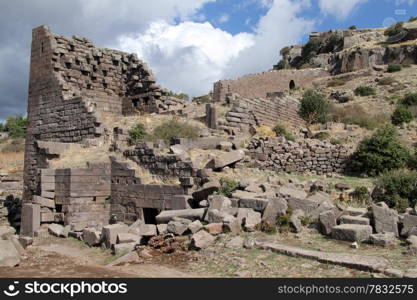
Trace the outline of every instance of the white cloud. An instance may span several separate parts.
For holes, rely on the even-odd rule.
[[[243,49],[250,47],[253,43],[253,36],[244,32],[234,36],[220,29],[216,29],[209,23],[184,22],[177,25],[171,25],[164,21],[153,22],[145,33],[132,36],[121,36],[119,40],[119,47],[124,50],[137,53],[142,58],[150,64],[157,76],[158,80],[163,86],[179,92],[186,92],[194,96],[206,93],[210,90],[214,81],[222,78],[224,71],[231,59],[238,56]]]
[[[287,45],[298,43],[305,34],[311,31],[314,22],[296,16],[309,5],[309,1],[276,0],[272,3],[263,1],[271,6],[266,15],[261,18],[255,29],[255,33],[241,33],[234,35],[214,27],[209,23],[184,22],[177,25],[171,25],[164,21],[153,22],[146,32],[133,35],[124,35],[119,38],[119,48],[126,51],[135,52],[143,59],[148,62],[156,74],[159,82],[163,86],[178,92],[185,92],[195,96],[209,92],[214,82],[221,79],[268,70],[278,61],[279,49]]]
[[[225,13],[223,14],[219,17],[219,22],[222,23],[227,23],[229,21],[230,17],[228,14]]]
[[[322,12],[326,14],[330,14],[340,19],[346,19],[359,5],[364,3],[368,1],[369,0],[319,0],[319,5]]]

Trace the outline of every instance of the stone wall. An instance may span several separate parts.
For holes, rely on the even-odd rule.
[[[295,142],[287,141],[281,137],[279,138],[257,138],[252,140],[248,148],[251,156],[254,161],[254,165],[261,169],[274,171],[280,173],[316,174],[321,175],[337,173],[342,173],[346,170],[346,165],[352,150],[340,145],[333,145],[329,143],[316,140],[304,140],[301,142]]]
[[[297,99],[287,96],[280,95],[267,99],[259,98],[249,99],[238,97],[234,101],[234,107],[226,115],[226,123],[222,124],[221,128],[229,131],[248,131],[251,126],[261,126],[263,125],[273,127],[280,123],[284,123],[296,127],[304,126],[305,122],[299,117],[298,112],[300,103]]]
[[[23,176],[22,172],[18,172],[14,173],[0,173],[0,195],[3,194],[10,195],[8,194],[16,195],[20,195],[22,194],[23,184]]]
[[[273,70],[266,72],[244,76],[233,80],[222,80],[215,83],[213,90],[213,102],[220,102],[225,101],[227,93],[236,93],[245,98],[265,98],[268,93],[280,92],[284,92],[297,87],[307,87],[311,86],[314,79],[329,76],[328,72],[322,69],[307,69],[303,70]]]
[[[122,221],[126,223],[133,223],[136,219],[141,219],[148,223],[154,223],[153,219],[160,211],[170,209],[186,209],[188,206],[186,201],[187,197],[184,196],[184,190],[181,185],[142,184],[141,179],[135,176],[135,171],[128,168],[126,164],[116,162],[113,158],[112,161],[111,196],[112,194],[111,207],[111,213],[118,221]]]
[[[187,105],[186,101],[167,96],[167,91],[156,84],[156,79],[149,67],[134,54],[130,54],[115,50],[95,46],[87,39],[75,36],[70,39],[53,33],[44,25],[33,30],[32,37],[31,66],[29,84],[28,115],[28,129],[25,156],[25,199],[29,199],[39,188],[38,169],[47,167],[38,155],[36,141],[47,141],[65,143],[83,142],[84,140],[101,138],[105,125],[102,121],[102,113],[118,116],[128,115],[146,112],[151,113],[175,112],[179,111]]]

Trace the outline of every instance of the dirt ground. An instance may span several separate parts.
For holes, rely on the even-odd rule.
[[[74,278],[181,278],[194,277],[263,278],[286,278],[341,277],[348,278],[385,277],[381,274],[373,274],[344,267],[321,263],[313,260],[291,257],[257,249],[231,248],[225,246],[232,237],[227,235],[222,235],[217,237],[215,245],[205,250],[199,252],[193,251],[159,255],[150,258],[137,263],[111,267],[105,265],[116,259],[109,251],[98,248],[91,248],[74,239],[61,239],[53,237],[37,238],[34,244],[27,249],[27,254],[19,266],[12,268],[0,268],[0,277],[17,278],[21,277]],[[279,234],[272,236],[260,233],[244,234],[244,238],[268,237],[283,243],[308,249],[337,252],[343,252],[367,255],[378,255],[387,258],[393,266],[403,270],[410,262],[417,263],[416,259],[401,253],[402,246],[395,249],[386,249],[364,244],[358,250],[350,248],[350,243],[327,240],[314,234],[295,235],[291,234]]]

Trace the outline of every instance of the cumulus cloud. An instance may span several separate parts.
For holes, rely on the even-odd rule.
[[[162,85],[174,90],[189,93],[194,96],[206,93],[210,90],[212,83],[222,77],[225,69],[230,61],[239,55],[241,51],[253,45],[253,36],[245,33],[234,35],[214,27],[209,23],[184,22],[177,25],[170,25],[164,21],[159,21],[151,24],[146,33],[119,37],[119,48],[130,52],[134,52],[150,64],[157,76],[158,80]]]
[[[327,14],[330,14],[338,18],[343,19],[347,18],[359,5],[364,3],[368,1],[369,0],[319,0],[319,4],[321,11]]]

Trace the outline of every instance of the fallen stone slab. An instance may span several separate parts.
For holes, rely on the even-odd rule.
[[[138,234],[139,236],[148,237],[156,236],[157,234],[157,229],[156,225],[152,224],[141,224],[139,227]]]
[[[204,226],[204,230],[205,230],[212,235],[218,235],[222,233],[223,233],[223,223],[212,223]]]
[[[290,218],[290,224],[295,230],[298,233],[302,231],[302,225],[301,218],[304,217],[305,217],[305,215],[304,211],[300,209],[295,209],[297,210],[294,210]]]
[[[215,170],[225,168],[223,167],[229,166],[236,163],[237,162],[241,161],[245,156],[245,154],[243,150],[236,150],[238,151],[233,151],[222,154],[214,158],[210,161],[209,161],[205,167],[206,168]]]
[[[370,225],[370,219],[358,216],[352,216],[346,215],[339,218],[340,224],[353,224],[366,225]]]
[[[188,229],[188,223],[177,221],[171,221],[168,223],[167,230],[168,232],[177,235],[183,235]]]
[[[230,241],[226,243],[226,247],[229,248],[234,248],[236,249],[241,248],[243,247],[244,239],[242,237],[238,236],[234,237],[230,240]]]
[[[168,233],[168,229],[167,231],[168,227],[167,224],[157,224],[157,227],[158,235],[163,235],[167,233]]]
[[[372,233],[372,227],[368,225],[346,224],[341,224],[343,225],[339,225],[332,228],[332,232],[331,234],[332,238],[339,240],[354,242],[360,242],[369,240],[370,236]]]
[[[389,264],[387,260],[381,257],[368,256],[364,256],[353,254],[324,252],[294,247],[273,242],[257,241],[256,240],[255,245],[258,249],[267,250],[277,253],[287,255],[293,257],[301,257],[316,260],[322,263],[338,265],[364,271],[377,272],[383,272]]]
[[[19,265],[19,264],[21,260],[21,256],[19,252],[16,248],[13,242],[9,240],[0,240],[0,267],[13,267]]]
[[[118,244],[129,243],[134,243],[139,244],[141,240],[141,236],[136,235],[131,233],[119,233],[117,237],[117,242]]]
[[[337,224],[337,218],[336,214],[334,210],[331,210],[324,212],[319,215],[319,227],[322,234],[326,235],[330,235],[332,231],[332,228],[336,226]]]
[[[377,246],[387,247],[390,246],[395,245],[396,237],[394,233],[392,232],[388,232],[386,233],[382,233],[372,234],[370,237],[370,239],[371,243]]]
[[[255,231],[256,226],[262,222],[261,215],[260,213],[253,210],[250,210],[246,212],[246,217],[245,215],[242,219],[243,226],[245,230],[251,232]]]
[[[269,201],[268,199],[252,198],[243,198],[239,200],[239,208],[249,208],[262,213],[268,205]]]
[[[199,202],[206,199],[211,195],[216,192],[218,192],[221,186],[219,181],[217,180],[213,181],[211,181],[204,184],[201,188],[196,191],[192,193],[192,198],[193,196],[194,201]]]
[[[20,236],[19,239],[19,241],[23,248],[25,249],[29,246],[33,244],[33,238],[31,237],[24,236]]]
[[[106,265],[107,266],[111,267],[112,266],[117,266],[130,263],[135,263],[139,261],[139,257],[137,253],[138,252],[133,251],[128,253],[113,261]]]
[[[361,208],[347,207],[345,211],[346,214],[352,216],[362,216],[366,215],[368,211],[367,210],[366,208]]]
[[[215,237],[214,237],[206,231],[204,230],[200,230],[200,231],[194,234],[193,235],[191,239],[191,247],[197,250],[204,249],[210,246],[214,243],[215,239]]]
[[[117,244],[113,245],[113,253],[116,255],[118,255],[122,253],[127,253],[132,251],[136,249],[135,248],[137,244],[137,243],[132,242],[134,243],[129,243]]]
[[[64,227],[62,225],[58,224],[50,224],[48,227],[48,232],[52,235],[57,236],[55,237],[60,237],[64,232]]]
[[[236,234],[240,234],[242,230],[241,225],[243,223],[239,222],[238,218],[232,216],[228,216],[223,219],[223,231],[226,233]]]
[[[203,228],[203,224],[198,220],[191,222],[188,226],[188,228],[193,234],[197,232]]]
[[[203,220],[206,212],[206,208],[198,208],[200,209],[195,209],[175,210],[163,211],[158,215],[156,216],[156,220],[158,224],[164,223],[168,223],[168,222],[173,220],[176,217],[178,217],[191,220],[191,221],[198,220]]]
[[[254,193],[240,190],[236,190],[236,191],[232,193],[232,198],[238,199],[253,198],[260,198],[265,199],[267,198],[267,194],[263,193]]]
[[[303,190],[297,189],[290,187],[286,186],[282,186],[279,190],[278,195],[288,198],[294,198],[303,199],[307,198],[307,193]]]

